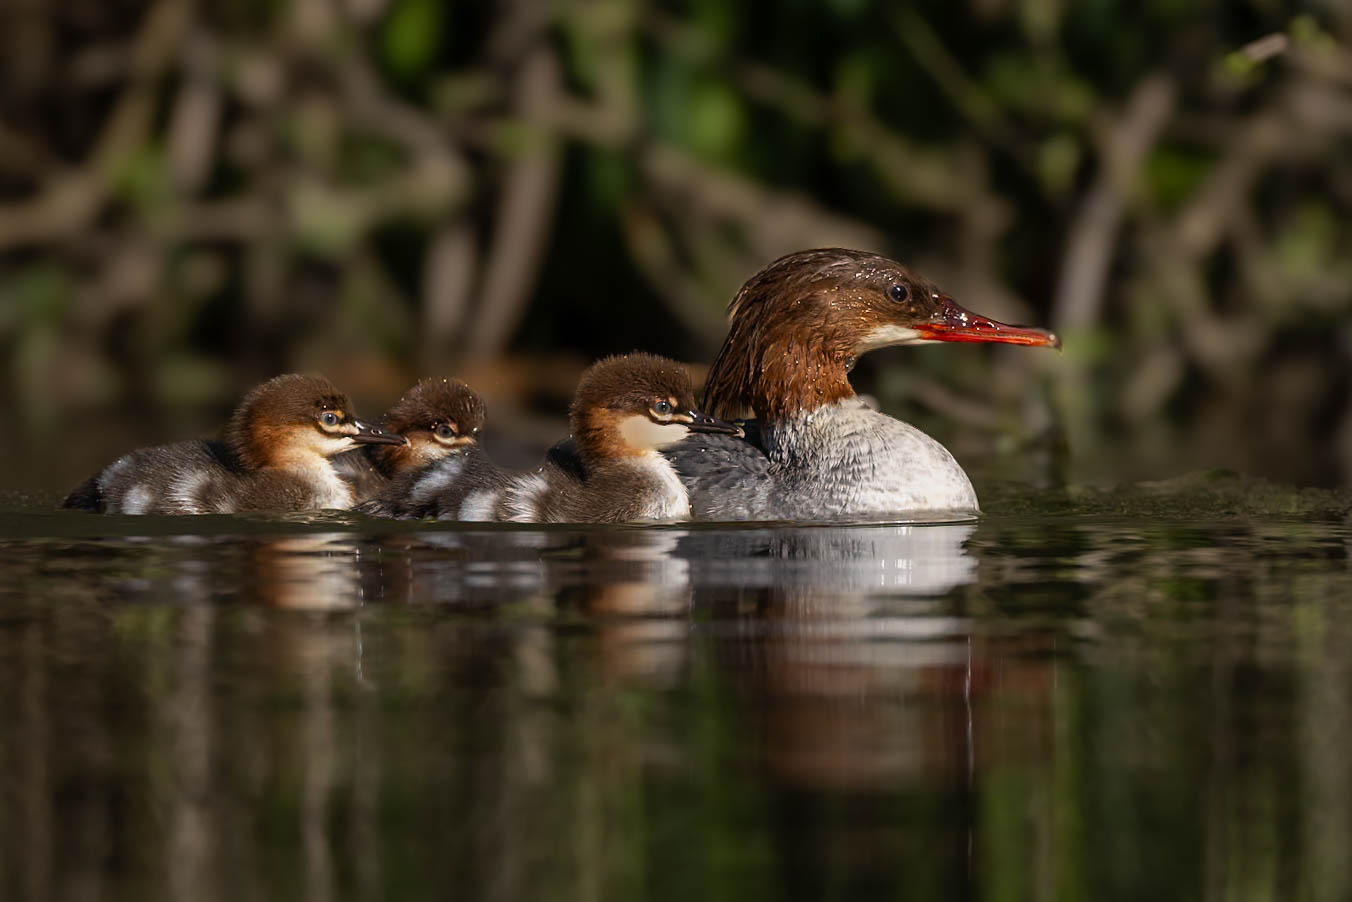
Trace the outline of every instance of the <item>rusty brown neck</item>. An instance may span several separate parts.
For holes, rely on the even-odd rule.
[[[253,425],[241,421],[232,423],[225,436],[226,442],[244,469],[257,470],[280,466],[279,459],[284,456],[289,446],[290,433],[287,428]]]
[[[616,412],[603,409],[589,409],[575,413],[572,419],[573,434],[581,457],[588,468],[601,466],[606,463],[633,457],[640,454],[622,439],[619,432],[619,422],[622,416]]]
[[[706,410],[714,416],[732,418],[743,416],[749,407],[761,421],[774,422],[808,413],[822,406],[855,396],[848,379],[848,354],[788,338],[777,338],[756,349],[744,348],[730,335],[709,373],[705,397]]]

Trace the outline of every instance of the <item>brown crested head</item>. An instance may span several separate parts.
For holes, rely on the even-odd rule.
[[[570,423],[581,454],[590,461],[638,456],[679,441],[691,432],[739,433],[736,427],[703,414],[697,407],[689,375],[683,366],[671,360],[650,354],[637,352],[603,359],[587,369],[580,379],[570,410]]]
[[[480,395],[463,381],[441,378],[427,378],[419,381],[382,417],[381,424],[386,431],[404,436],[408,444],[400,446],[380,446],[372,449],[376,464],[388,476],[435,461],[476,441],[486,417],[486,407]]]
[[[751,410],[762,419],[773,420],[809,411],[854,395],[847,374],[859,355],[884,346],[942,341],[995,342],[1060,347],[1058,338],[1046,331],[1006,325],[967,311],[936,287],[901,264],[878,254],[841,248],[800,251],[774,261],[744,284],[729,307],[730,331],[709,373],[704,404],[715,416],[738,417]]]
[[[324,377],[288,374],[275,377],[249,391],[234,413],[226,430],[226,440],[244,467],[251,468],[286,467],[300,457],[315,455],[327,457],[364,443],[402,444],[404,440],[356,418],[346,395]]]

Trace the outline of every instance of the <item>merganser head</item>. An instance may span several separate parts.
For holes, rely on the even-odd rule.
[[[585,459],[594,460],[641,456],[678,442],[692,432],[741,434],[738,427],[706,415],[697,409],[689,375],[683,366],[666,358],[638,352],[603,359],[586,370],[580,379],[570,411],[570,424],[580,452]]]
[[[776,260],[745,283],[729,306],[730,330],[710,372],[705,395],[705,407],[721,417],[740,417],[750,407],[759,418],[772,420],[808,411],[853,396],[847,375],[859,355],[881,347],[943,341],[984,342],[1060,347],[1060,341],[1052,332],[1003,324],[963,309],[946,294],[899,263],[878,254],[839,248],[801,251]]]
[[[288,374],[276,377],[253,388],[245,397],[233,415],[226,431],[226,441],[244,466],[251,469],[293,466],[300,459],[329,457],[362,444],[402,444],[406,440],[356,418],[346,396],[324,377]]]
[[[419,381],[382,417],[381,424],[385,431],[403,436],[407,441],[406,445],[373,446],[376,465],[389,476],[431,463],[475,443],[486,416],[485,404],[477,392],[461,380],[428,378]]]

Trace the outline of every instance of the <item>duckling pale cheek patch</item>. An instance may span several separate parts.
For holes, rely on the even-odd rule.
[[[679,423],[663,424],[655,423],[646,416],[631,416],[620,422],[619,433],[627,445],[640,450],[655,450],[675,443],[689,435],[689,427]]]
[[[322,440],[320,451],[324,456],[330,457],[348,450],[357,447],[358,443],[350,436],[335,436],[331,437],[326,437]]]
[[[408,437],[410,447],[409,456],[420,464],[426,464],[443,458],[451,453],[454,449],[438,441],[420,436]]]

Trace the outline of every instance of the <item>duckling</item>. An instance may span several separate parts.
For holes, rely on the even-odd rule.
[[[390,509],[394,516],[472,521],[551,522],[590,523],[686,519],[691,513],[686,489],[661,451],[694,433],[740,434],[739,428],[696,410],[689,374],[676,362],[649,354],[635,353],[601,360],[583,373],[569,412],[577,458],[574,464],[552,458],[533,473],[511,473],[498,468],[477,445],[419,471]]]
[[[475,442],[485,419],[485,405],[479,394],[461,380],[428,378],[419,381],[380,419],[383,431],[405,437],[407,445],[372,444],[338,455],[332,461],[334,468],[349,486],[359,506],[368,513],[384,515],[387,503],[377,502],[378,497],[394,488],[399,479],[451,454],[459,453]]]
[[[250,390],[234,413],[220,441],[197,440],[144,448],[126,454],[75,489],[63,502],[63,507],[105,513],[140,514],[186,514],[250,512],[287,512],[317,509],[347,509],[354,503],[352,493],[330,464],[331,456],[363,444],[403,445],[405,440],[357,419],[346,396],[322,376],[280,375]]]

